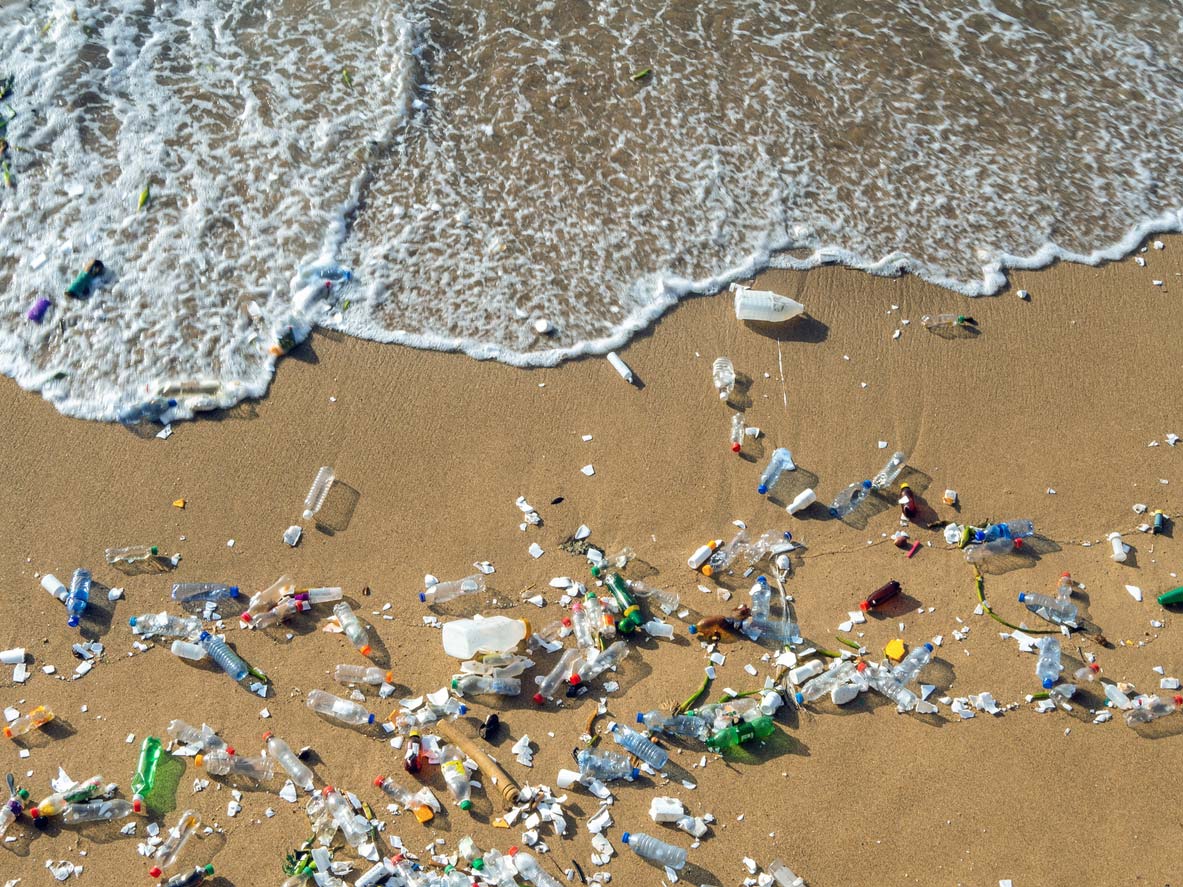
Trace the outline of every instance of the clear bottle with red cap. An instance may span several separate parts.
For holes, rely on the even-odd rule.
[[[1127,724],[1131,725],[1153,721],[1171,714],[1183,707],[1183,696],[1177,694],[1168,700],[1163,699],[1156,695],[1140,695],[1131,700],[1132,706],[1123,713]]]
[[[374,779],[374,785],[380,788],[384,793],[406,809],[410,810],[419,822],[426,823],[432,820],[434,816],[434,800],[428,788],[424,787],[416,792],[412,792],[390,778],[380,775]]]
[[[375,686],[379,686],[385,683],[389,684],[393,683],[393,676],[391,671],[381,669],[375,666],[368,666],[344,664],[338,664],[335,668],[333,677],[338,683],[347,684],[365,684]]]
[[[631,648],[625,641],[616,641],[592,659],[587,660],[580,664],[568,679],[570,686],[576,686],[591,681],[607,670],[620,664],[628,655]]]
[[[577,648],[567,648],[553,668],[546,675],[537,677],[538,691],[533,695],[533,700],[537,705],[542,705],[554,697],[558,689],[567,678],[572,675],[577,661],[583,655],[583,651]]]
[[[368,657],[372,651],[366,629],[346,601],[340,601],[334,607],[333,612],[345,635],[361,655]]]
[[[901,584],[896,580],[892,579],[871,593],[864,601],[860,602],[859,607],[862,612],[867,612],[878,607],[899,595],[902,590]]]
[[[64,790],[55,792],[45,798],[36,805],[29,808],[28,813],[31,819],[38,819],[61,814],[69,804],[86,802],[104,790],[103,778],[97,774]]]
[[[729,438],[730,442],[730,448],[733,453],[740,453],[746,429],[746,425],[743,414],[738,412],[732,415],[730,434]]]
[[[352,726],[362,726],[373,724],[376,717],[361,705],[353,701],[341,698],[320,690],[311,690],[306,698],[306,703],[309,708],[318,713],[344,724]]]
[[[314,775],[312,771],[299,757],[284,740],[274,735],[271,731],[267,731],[262,736],[268,756],[278,762],[291,778],[294,784],[306,791],[311,792],[314,788]]]
[[[449,790],[462,810],[468,810],[472,807],[471,794],[471,785],[465,765],[465,756],[456,746],[448,745],[441,751],[440,769]]]
[[[149,875],[153,878],[159,878],[161,874],[175,863],[182,850],[190,838],[199,828],[201,821],[200,817],[194,810],[186,810],[180,816],[177,822],[169,831],[164,840],[159,846],[154,856],[155,864],[149,871]]]

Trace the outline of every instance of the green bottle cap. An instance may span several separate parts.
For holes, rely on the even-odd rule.
[[[1160,605],[1167,606],[1177,604],[1183,604],[1183,586],[1179,586],[1162,594],[1157,597],[1157,601]]]

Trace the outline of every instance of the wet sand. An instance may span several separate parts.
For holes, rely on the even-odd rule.
[[[1045,627],[1015,602],[1018,591],[1051,592],[1064,569],[1085,585],[1085,615],[1111,646],[1078,632],[1065,646],[1069,670],[1093,652],[1107,679],[1131,681],[1148,693],[1183,667],[1175,619],[1152,596],[1181,583],[1178,537],[1139,535],[1134,503],[1180,513],[1183,448],[1166,445],[1166,433],[1179,431],[1183,240],[1175,238],[1138,268],[1132,260],[1099,268],[1064,266],[1018,276],[1003,296],[971,302],[913,279],[883,280],[839,269],[767,274],[758,283],[804,301],[811,316],[775,332],[738,325],[726,297],[690,300],[621,352],[642,384],[628,387],[602,358],[533,371],[320,334],[282,364],[266,400],[179,427],[167,441],[61,417],[47,403],[7,382],[0,391],[8,431],[0,558],[0,647],[27,646],[33,676],[21,687],[2,669],[0,701],[24,710],[45,702],[60,714],[54,731],[0,749],[3,766],[40,798],[60,765],[78,779],[98,772],[128,793],[140,741],[175,718],[212,724],[240,751],[254,751],[265,728],[316,753],[316,777],[366,798],[412,851],[472,834],[480,847],[519,845],[523,830],[492,828],[493,803],[479,790],[472,817],[451,805],[436,771],[427,776],[447,810],[425,829],[408,816],[390,817],[371,779],[381,771],[412,785],[382,735],[331,726],[303,706],[308,689],[339,690],[328,675],[335,663],[360,661],[340,635],[325,633],[326,606],[275,632],[226,631],[241,653],[273,678],[266,701],[157,647],[134,655],[127,617],[164,608],[170,581],[227,580],[253,592],[287,572],[301,585],[342,585],[368,622],[404,696],[437,690],[455,671],[417,598],[425,573],[456,579],[484,559],[496,564],[486,601],[440,607],[439,616],[467,614],[491,602],[541,625],[561,616],[551,576],[586,577],[584,562],[558,547],[583,522],[607,549],[630,545],[641,560],[626,573],[680,591],[684,604],[706,615],[731,608],[684,561],[703,540],[731,535],[735,518],[755,529],[786,528],[806,546],[789,584],[808,646],[837,648],[836,627],[868,592],[894,576],[905,586],[905,603],[854,628],[872,656],[897,635],[913,645],[942,634],[936,662],[922,676],[937,698],[990,692],[1006,712],[962,721],[944,704],[934,717],[901,716],[880,696],[865,694],[842,710],[827,702],[780,714],[775,742],[721,759],[693,746],[673,755],[672,779],[617,786],[612,810],[613,884],[661,884],[662,872],[638,861],[620,840],[622,830],[647,831],[686,848],[690,837],[648,820],[649,799],[670,794],[716,822],[681,874],[684,883],[738,885],[747,875],[740,859],[783,859],[811,886],[862,884],[1174,884],[1183,825],[1169,803],[1179,789],[1170,764],[1183,748],[1178,715],[1144,730],[1091,722],[1103,696],[1093,683],[1064,710],[1039,715],[1024,697],[1038,689],[1034,659],[976,609],[972,570],[935,530],[909,529],[925,546],[910,560],[889,542],[899,514],[885,499],[849,525],[827,519],[819,505],[801,519],[787,517],[782,505],[808,484],[827,502],[842,486],[877,471],[893,449],[909,452],[908,480],[936,519],[1033,518],[1041,538],[986,576],[987,597],[1004,619]],[[176,798],[220,831],[185,848],[183,867],[213,861],[222,885],[281,884],[281,858],[309,834],[303,807],[245,783],[242,813],[227,817],[232,779],[194,795],[189,761]],[[90,886],[148,882],[148,863],[115,826],[34,833],[25,819],[0,848],[0,876],[44,884],[46,859],[80,862]],[[493,751],[521,782],[554,784],[602,691],[540,712],[524,696],[503,707],[506,735]],[[677,619],[675,641],[638,641],[605,705],[617,719],[690,695],[701,679],[707,653]],[[62,607],[38,587],[39,573],[67,576],[79,564],[127,595],[112,605],[100,589],[82,633],[103,640],[106,658],[80,681],[61,681],[76,665]],[[330,534],[310,527],[296,550],[281,543],[317,467],[327,464],[357,497],[349,521]],[[710,362],[726,353],[748,379],[735,398],[762,433],[738,458],[726,446],[730,414],[710,387]],[[579,788],[567,791],[568,837],[543,832],[552,871],[591,866],[586,820],[599,804]],[[184,555],[173,573],[126,577],[103,564],[104,547],[141,542]],[[758,645],[733,642],[709,694],[758,688],[772,668]],[[775,446],[789,446],[799,466],[766,500],[754,492],[759,469]],[[971,311],[982,333],[949,340],[922,329],[921,315]],[[508,748],[525,732],[538,746],[532,771],[517,765]],[[1130,562],[1115,565],[1104,536],[1129,530]],[[541,511],[543,527],[519,530],[518,495]],[[961,493],[959,512],[940,501],[947,486]],[[540,592],[549,602],[541,611],[521,600]],[[469,700],[482,718],[497,699]],[[1141,586],[1146,600],[1137,604],[1123,585]]]

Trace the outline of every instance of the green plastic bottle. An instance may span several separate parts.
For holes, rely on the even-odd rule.
[[[755,739],[766,739],[775,732],[775,725],[771,717],[763,716],[755,720],[742,722],[733,725],[713,734],[706,742],[709,749],[719,752],[725,749],[744,744]]]
[[[624,634],[631,633],[641,625],[642,620],[641,611],[625,581],[618,573],[610,572],[605,580],[606,584],[621,609],[621,615],[617,622],[617,630]]]
[[[1183,604],[1183,586],[1179,586],[1162,594],[1157,597],[1157,602],[1161,605],[1165,606],[1177,604]]]
[[[163,746],[159,738],[148,736],[143,742],[136,770],[131,783],[133,794],[133,810],[137,813],[142,812],[143,801],[145,796],[151,792],[154,786],[158,767],[163,751]]]
[[[105,273],[105,268],[102,262],[96,259],[89,263],[85,269],[77,276],[65,291],[65,295],[81,299],[89,295],[92,284]]]

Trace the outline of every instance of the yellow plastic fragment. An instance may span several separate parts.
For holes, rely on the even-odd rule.
[[[901,661],[906,654],[907,650],[906,644],[901,639],[894,639],[888,643],[884,649],[885,656],[892,662],[897,663]]]

